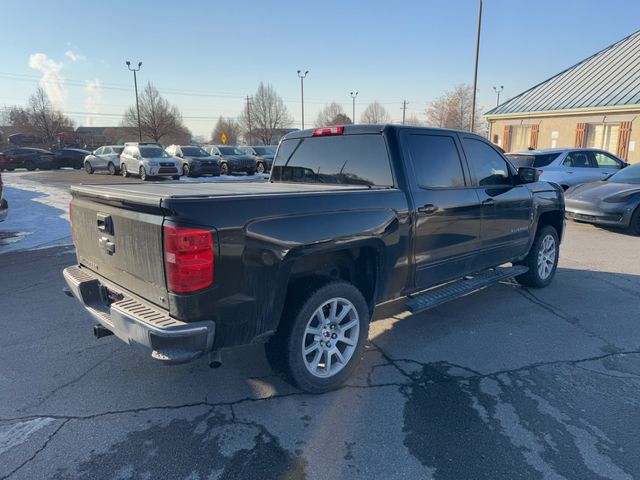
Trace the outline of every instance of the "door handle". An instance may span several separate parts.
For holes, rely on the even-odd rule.
[[[489,199],[485,199],[482,203],[483,206],[491,207],[495,205],[495,202],[493,198],[487,198]]]
[[[435,205],[431,204],[427,204],[423,206],[418,208],[418,212],[427,215],[431,215],[437,212],[439,208]]]

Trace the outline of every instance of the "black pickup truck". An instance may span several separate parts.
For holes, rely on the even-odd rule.
[[[533,287],[548,286],[555,273],[564,225],[564,196],[560,186],[538,181],[536,169],[524,167],[516,170],[489,141],[468,132],[401,126],[356,125],[292,132],[279,144],[269,182],[127,184],[72,186],[71,218],[78,263],[63,270],[71,294],[92,314],[96,337],[113,334],[128,343],[145,349],[153,358],[168,363],[182,363],[208,353],[211,365],[219,364],[220,349],[265,341],[268,360],[301,388],[314,393],[336,388],[352,373],[360,358],[374,307],[386,301],[405,298],[408,311],[422,311],[513,276],[522,284]]]

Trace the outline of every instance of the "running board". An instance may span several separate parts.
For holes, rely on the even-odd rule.
[[[406,303],[407,310],[415,314],[435,307],[444,303],[480,290],[497,282],[515,277],[525,273],[529,270],[526,266],[517,265],[510,267],[500,267],[487,270],[465,278],[436,287],[432,288],[421,293],[411,295]]]

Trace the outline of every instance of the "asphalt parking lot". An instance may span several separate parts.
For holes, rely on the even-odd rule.
[[[557,275],[550,288],[532,291],[506,282],[416,316],[408,316],[393,304],[379,310],[361,366],[346,388],[323,395],[307,395],[296,390],[269,369],[260,345],[226,353],[221,369],[211,370],[204,359],[188,365],[166,367],[152,361],[112,337],[95,340],[87,315],[77,302],[63,295],[62,269],[76,259],[70,246],[0,253],[0,479],[71,478],[297,479],[380,478],[489,479],[541,478],[624,479],[640,478],[640,243],[639,237],[569,222]],[[73,180],[45,172],[31,181],[62,189]]]

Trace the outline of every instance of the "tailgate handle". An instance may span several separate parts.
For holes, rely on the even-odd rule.
[[[109,234],[113,235],[113,225],[112,218],[109,214],[97,213],[97,226],[99,231]]]

